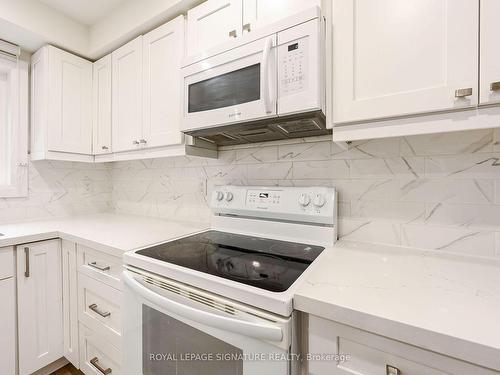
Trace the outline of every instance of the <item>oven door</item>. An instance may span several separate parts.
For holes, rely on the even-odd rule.
[[[125,292],[124,321],[123,367],[126,375],[193,375],[197,374],[212,375],[288,375],[290,370],[290,362],[285,358],[289,355],[290,319],[278,319],[274,322],[257,316],[263,312],[255,310],[256,315],[238,309],[218,297],[212,298],[209,294],[151,274],[141,274],[125,270],[123,276]]]
[[[188,66],[182,69],[184,97],[183,116],[183,131],[190,131],[252,120],[258,120],[276,116],[277,111],[276,98],[277,73],[276,64],[276,34],[269,36],[235,48]]]

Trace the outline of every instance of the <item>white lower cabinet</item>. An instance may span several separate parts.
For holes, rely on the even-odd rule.
[[[19,375],[29,375],[59,359],[64,356],[63,335],[63,310],[61,252],[61,241],[57,239],[17,246],[16,250],[17,256],[17,281],[18,321]]]
[[[118,375],[122,374],[121,367],[121,351],[117,348],[111,345],[97,332],[88,328],[84,325],[80,323],[80,370],[87,375],[98,375],[109,374]]]
[[[97,331],[110,342],[116,346],[120,346],[121,340],[121,313],[120,311],[122,299],[122,293],[115,289],[85,275],[80,274],[78,281],[78,299],[79,321],[88,327]]]
[[[313,316],[309,316],[308,333],[308,353],[312,356],[308,363],[308,375],[345,375],[349,374],[364,375],[459,375],[465,374],[486,375],[500,374],[476,365],[446,356],[348,326]]]
[[[64,356],[77,368],[79,368],[79,354],[78,347],[79,343],[78,334],[78,320],[77,281],[78,277],[77,272],[77,259],[76,244],[70,241],[62,240],[62,256],[63,300]]]
[[[121,273],[122,263],[121,258],[110,255],[77,243],[78,293],[79,347],[79,358],[80,370],[87,375],[121,374],[121,353],[122,339],[121,316],[122,295],[121,288]]]
[[[2,374],[11,375],[16,374],[16,333],[15,329],[16,325],[16,300],[15,291],[14,262],[13,249],[10,247],[6,248],[0,248],[0,298],[1,302],[0,307],[0,367]]]

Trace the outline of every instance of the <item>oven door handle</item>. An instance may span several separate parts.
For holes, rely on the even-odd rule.
[[[191,320],[208,326],[258,339],[277,342],[281,342],[283,338],[282,329],[279,327],[251,322],[243,321],[218,315],[194,308],[169,299],[152,291],[137,281],[125,271],[123,274],[123,280],[126,285],[136,293],[151,302],[168,311]]]
[[[272,49],[273,43],[273,38],[268,38],[265,43],[262,55],[262,82],[264,86],[262,92],[263,90],[264,107],[267,115],[272,113],[272,107],[270,90],[269,73],[269,64],[270,54]]]

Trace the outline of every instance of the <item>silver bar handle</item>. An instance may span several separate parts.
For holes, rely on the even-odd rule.
[[[496,82],[492,82],[490,85],[490,91],[500,91],[500,81]]]
[[[102,373],[102,374],[107,375],[112,373],[112,369],[110,368],[105,369],[100,366],[98,357],[95,357],[91,359],[90,362],[96,369]]]
[[[30,263],[29,259],[30,251],[29,247],[25,247],[24,249],[25,255],[25,269],[24,276],[27,278],[31,277],[30,276]]]
[[[247,23],[243,25],[243,31],[251,32],[251,24],[249,23]]]
[[[238,37],[237,36],[237,32],[236,30],[232,30],[228,33],[229,37],[234,38]]]
[[[261,68],[262,72],[262,83],[264,86],[263,90],[264,104],[266,114],[272,113],[272,105],[270,96],[270,92],[269,71],[268,73],[269,65],[269,60],[271,52],[273,45],[273,38],[268,38],[265,43],[262,55],[262,64]]]
[[[469,96],[471,96],[473,93],[473,89],[471,88],[461,88],[463,89],[459,89],[455,90],[455,97],[458,98],[463,98]]]
[[[110,148],[107,146],[102,146],[103,151],[104,150],[108,150]]]
[[[386,375],[401,375],[401,371],[397,368],[393,366],[387,365],[386,366]]]
[[[107,311],[106,312],[102,312],[98,309],[98,305],[94,303],[88,306],[90,310],[91,310],[103,317],[109,317],[111,314],[111,312]]]
[[[96,269],[100,271],[108,271],[110,270],[110,266],[99,266],[95,260],[94,262],[92,262],[88,263],[88,267],[89,266]]]

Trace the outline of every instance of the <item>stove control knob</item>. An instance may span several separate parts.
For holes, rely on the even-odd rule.
[[[313,205],[318,208],[320,208],[324,206],[326,202],[324,196],[321,194],[316,194],[316,195],[313,200]]]
[[[223,201],[221,200],[225,197],[224,196],[223,192],[219,191],[217,191],[216,194],[216,200],[219,201]]]
[[[234,196],[233,197],[233,193],[229,192],[226,192],[225,195],[225,200],[228,202],[232,201]]]
[[[304,193],[303,193],[299,196],[298,203],[303,207],[304,207],[308,206],[310,202],[310,198],[308,194]]]

